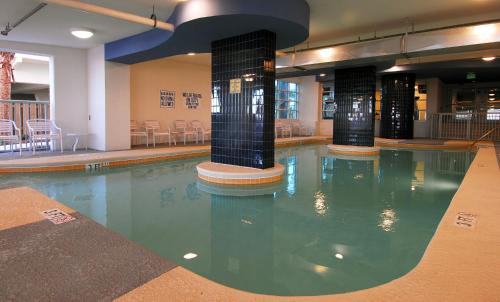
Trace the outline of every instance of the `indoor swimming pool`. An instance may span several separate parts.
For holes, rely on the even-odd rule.
[[[208,158],[201,158],[115,168],[89,172],[68,172],[0,175],[1,186],[29,186],[61,202],[169,260],[205,277],[230,287],[257,293],[288,296],[295,295],[318,295],[346,292],[373,287],[403,276],[417,265],[460,184],[474,156],[468,152],[382,150],[380,156],[375,158],[352,158],[331,156],[324,145],[311,145],[276,150],[276,158],[286,169],[283,181],[270,185],[255,187],[242,187],[214,186],[198,180],[195,166]]]

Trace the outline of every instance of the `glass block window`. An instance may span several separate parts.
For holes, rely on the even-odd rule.
[[[327,84],[329,83],[324,83],[323,85],[322,98],[322,119],[325,120],[329,120],[333,119],[334,114],[335,110],[334,93],[334,87],[333,83]]]
[[[276,119],[298,119],[298,108],[299,90],[299,86],[297,83],[284,81],[280,80],[276,80],[275,83],[276,88],[275,93],[275,106],[276,114],[275,112]]]

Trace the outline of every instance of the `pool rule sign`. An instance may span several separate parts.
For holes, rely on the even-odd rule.
[[[237,94],[241,93],[241,79],[230,79],[230,94]]]

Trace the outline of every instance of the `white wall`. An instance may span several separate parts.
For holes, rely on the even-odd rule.
[[[63,133],[74,132],[87,132],[87,55],[85,49],[78,49],[52,46],[37,44],[6,41],[0,40],[0,49],[2,50],[47,56],[51,58],[51,62],[49,70],[50,82],[53,83],[50,91],[51,111],[51,118],[63,129]],[[72,140],[65,138],[64,143],[65,148],[69,148],[72,144]]]
[[[101,45],[88,50],[88,88],[89,102],[88,111],[89,119],[88,123],[89,143],[90,148],[103,151],[124,150],[130,148],[130,79],[129,66],[105,61],[104,50],[104,46]]]
[[[130,66],[122,64],[110,62],[106,62],[105,70],[106,68],[106,150],[119,150],[130,149],[130,111],[131,106],[130,99]]]
[[[94,48],[89,49],[87,53],[88,75],[88,121],[89,147],[96,150],[106,150],[106,93],[105,88],[106,74],[104,56],[104,46],[101,45]]]

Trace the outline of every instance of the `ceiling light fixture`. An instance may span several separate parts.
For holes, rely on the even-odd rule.
[[[323,73],[322,73],[318,76],[323,77],[327,75]]]
[[[478,25],[474,27],[473,28],[474,34],[481,40],[487,40],[491,38],[495,32],[496,31],[496,27],[495,24],[485,24],[481,25]]]
[[[193,56],[197,54],[193,52],[192,52],[187,53],[188,56]]]
[[[331,57],[334,53],[334,49],[332,48],[322,48],[324,49],[319,49],[318,52],[319,56],[323,59],[331,59]]]
[[[335,256],[336,258],[342,260],[343,259],[343,255],[339,253],[336,253]]]
[[[492,61],[496,59],[496,57],[483,57],[482,60],[488,62]]]
[[[92,30],[88,29],[79,28],[77,29],[72,29],[71,32],[72,35],[80,39],[86,39],[91,38],[94,34],[94,32]]]

